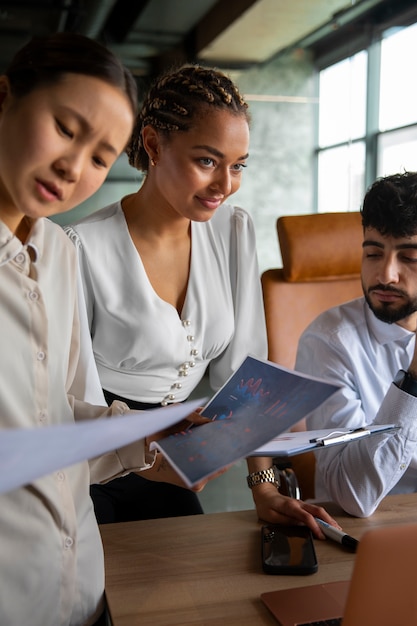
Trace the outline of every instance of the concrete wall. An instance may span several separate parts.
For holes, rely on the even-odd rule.
[[[250,155],[241,188],[234,197],[234,202],[246,208],[254,219],[257,235],[258,256],[261,270],[281,265],[276,229],[276,219],[282,215],[311,213],[313,209],[313,160],[315,108],[313,69],[310,61],[302,52],[279,57],[260,70],[252,70],[240,76],[238,82],[241,91],[246,94],[260,94],[286,97],[289,101],[265,102],[250,101],[252,124]]]

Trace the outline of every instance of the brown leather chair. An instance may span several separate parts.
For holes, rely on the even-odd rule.
[[[268,338],[268,359],[290,369],[294,367],[299,337],[308,324],[326,309],[362,295],[360,276],[363,236],[359,211],[347,213],[327,213],[280,217],[277,221],[277,230],[283,265],[281,269],[268,269],[261,276]],[[315,458],[313,452],[292,457],[291,465],[296,475],[302,498],[314,498],[314,474]],[[305,423],[300,422],[292,430],[305,430]],[[297,494],[290,488],[291,495]]]

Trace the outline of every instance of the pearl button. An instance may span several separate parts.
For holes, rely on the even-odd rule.
[[[29,294],[29,299],[33,301],[37,301],[39,297],[39,295],[34,291],[30,291]]]
[[[25,255],[23,253],[19,253],[15,258],[16,262],[19,264],[23,264],[25,261]]]
[[[39,351],[37,354],[37,360],[42,361],[44,360],[46,356],[44,352],[43,351]]]
[[[64,541],[64,545],[66,549],[68,549],[72,547],[74,542],[72,538],[70,537],[66,537]]]

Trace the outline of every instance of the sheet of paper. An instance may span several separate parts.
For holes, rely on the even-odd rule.
[[[249,456],[251,452],[281,433],[289,430],[291,426],[306,416],[337,391],[338,387],[321,380],[281,367],[274,363],[248,356],[220,390],[213,397],[204,408],[201,414],[211,419],[211,422],[185,432],[160,440],[155,444],[168,459],[188,486],[192,486],[240,459]]]
[[[204,404],[204,398],[188,402],[142,412],[135,412],[125,415],[33,429],[8,429],[0,430],[0,494],[31,482],[39,477],[82,461],[93,458],[170,427]]]

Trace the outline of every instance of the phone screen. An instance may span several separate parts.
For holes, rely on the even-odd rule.
[[[262,527],[262,561],[264,572],[272,574],[310,574],[317,571],[318,565],[311,531],[307,527],[301,526],[288,526],[276,524],[270,524]]]

